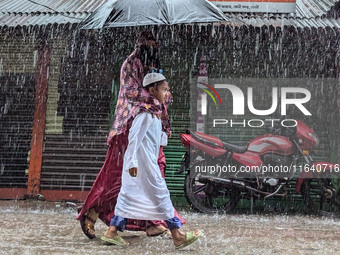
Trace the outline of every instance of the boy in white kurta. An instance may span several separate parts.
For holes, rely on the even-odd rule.
[[[167,220],[174,217],[174,210],[164,178],[162,178],[157,162],[161,141],[162,133],[166,134],[162,131],[161,124],[161,120],[149,113],[145,112],[138,114],[135,118],[129,131],[129,144],[125,153],[122,177],[122,186],[120,191],[115,209],[115,215],[125,218],[131,218],[143,220]],[[138,168],[138,173],[135,178],[130,175],[128,170],[133,168]]]
[[[155,98],[154,105],[146,105],[135,118],[129,131],[129,143],[126,151],[124,155],[124,160],[122,178],[122,186],[120,191],[115,209],[115,214],[112,219],[108,230],[101,239],[107,242],[119,245],[128,245],[117,233],[117,230],[123,231],[129,218],[144,220],[164,220],[167,224],[172,234],[174,243],[177,248],[182,248],[194,242],[200,235],[200,230],[184,233],[178,230],[182,225],[180,219],[174,216],[174,210],[166,184],[165,180],[161,175],[157,161],[160,146],[166,145],[167,141],[167,136],[162,130],[162,125],[159,116],[155,117],[157,107],[165,101],[168,95],[169,87],[164,76],[158,73],[152,73],[145,76],[143,81],[143,85]]]

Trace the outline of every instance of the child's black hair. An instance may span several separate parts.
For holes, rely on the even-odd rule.
[[[154,87],[155,89],[156,90],[157,90],[159,85],[160,85],[164,82],[166,82],[166,80],[160,80],[162,81],[155,82],[148,85],[144,87],[148,92],[149,90],[149,88]]]

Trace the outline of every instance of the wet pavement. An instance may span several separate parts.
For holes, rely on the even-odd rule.
[[[102,254],[215,254],[282,254],[340,254],[340,220],[300,215],[289,216],[284,214],[268,215],[207,215],[184,211],[179,211],[188,222],[182,229],[187,230],[200,228],[204,235],[195,243],[181,251],[176,251],[170,239],[159,237],[148,237],[142,232],[125,232],[121,235],[132,244],[128,247],[118,247],[111,245],[104,245],[99,238],[90,240],[82,233],[79,222],[75,220],[76,214],[75,208],[64,203],[58,203],[35,201],[8,201],[0,200],[0,224],[1,228],[0,241],[0,254]],[[96,230],[97,236],[101,236],[107,228],[102,222],[96,224]]]

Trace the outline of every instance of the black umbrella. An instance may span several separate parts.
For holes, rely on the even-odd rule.
[[[202,23],[211,22],[228,21],[223,12],[207,0],[109,0],[107,2],[95,10],[95,12],[85,20],[82,28],[87,29],[98,29],[106,27],[144,26],[145,25],[169,25],[185,23]]]

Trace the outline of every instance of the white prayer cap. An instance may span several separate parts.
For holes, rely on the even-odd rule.
[[[153,83],[161,81],[166,80],[165,76],[159,73],[149,73],[144,77],[143,82],[143,87],[145,87]]]

